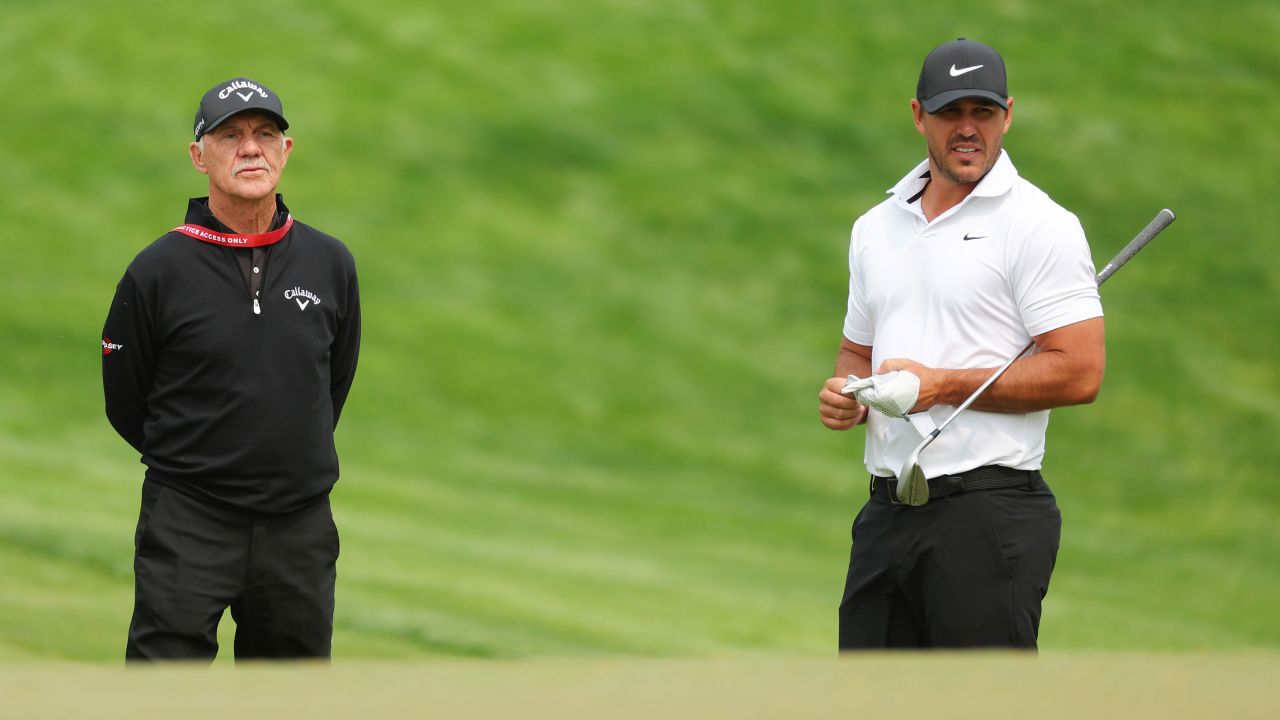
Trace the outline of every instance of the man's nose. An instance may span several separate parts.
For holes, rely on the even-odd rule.
[[[256,156],[262,154],[262,149],[256,138],[250,134],[245,136],[240,145],[239,154],[243,156]]]
[[[977,135],[977,123],[973,115],[965,114],[961,118],[957,128],[958,133],[965,136],[972,136]]]

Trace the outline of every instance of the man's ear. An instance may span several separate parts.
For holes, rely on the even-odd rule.
[[[918,99],[911,99],[911,105],[914,123],[920,135],[925,135],[926,131],[924,121],[924,110],[922,105]]]
[[[284,135],[284,145],[282,154],[281,169],[286,165],[293,147],[294,142],[292,138]]]
[[[197,141],[189,144],[189,153],[193,166],[202,173],[208,175],[209,171],[203,159],[203,154]]]

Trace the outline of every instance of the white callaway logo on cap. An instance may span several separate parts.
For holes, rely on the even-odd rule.
[[[227,86],[227,87],[221,90],[218,96],[221,99],[226,99],[235,90],[243,88],[249,89],[256,92],[264,98],[268,97],[267,92],[255,84],[248,82],[236,80]],[[246,102],[252,97],[252,92],[248,93],[235,93],[239,96]]]

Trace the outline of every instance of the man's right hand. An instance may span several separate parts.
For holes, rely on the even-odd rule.
[[[826,381],[819,395],[821,421],[828,428],[834,430],[847,430],[859,424],[865,420],[867,408],[855,399],[844,395],[840,391],[848,380],[842,377],[833,377]]]

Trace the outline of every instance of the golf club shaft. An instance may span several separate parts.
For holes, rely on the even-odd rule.
[[[1166,208],[1161,210],[1103,269],[1096,277],[1097,284],[1100,286],[1170,224],[1176,217],[1172,211]],[[947,427],[955,417],[968,407],[1016,361],[1033,348],[1035,344],[1033,339],[1020,352],[1008,360],[999,368],[981,385],[942,423],[931,434],[930,440]]]

